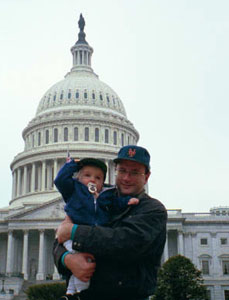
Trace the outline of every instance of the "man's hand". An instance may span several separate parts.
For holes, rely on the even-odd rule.
[[[70,239],[71,235],[71,231],[72,231],[73,224],[71,220],[67,215],[65,218],[65,219],[58,227],[56,235],[57,235],[58,243],[62,243]]]
[[[94,257],[92,254],[86,253],[77,253],[73,254],[67,254],[64,259],[64,262],[66,266],[73,274],[76,277],[82,281],[87,282],[92,276],[95,270],[96,264],[94,261]]]

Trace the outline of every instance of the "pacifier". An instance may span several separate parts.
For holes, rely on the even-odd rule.
[[[94,194],[98,191],[97,190],[96,184],[95,184],[91,182],[89,182],[87,186],[88,186],[88,189],[90,193]]]

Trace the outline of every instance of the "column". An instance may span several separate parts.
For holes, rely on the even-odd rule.
[[[60,276],[56,267],[54,263],[54,271],[53,276],[53,280],[59,280],[60,278]]]
[[[53,172],[54,176],[54,180],[56,178],[57,172],[57,159],[54,159],[54,170]],[[57,189],[55,185],[54,186],[54,190],[56,190]]]
[[[39,280],[43,280],[45,279],[44,272],[44,230],[40,230],[39,243],[39,257],[38,268],[38,272],[36,276],[36,279]]]
[[[13,232],[11,229],[8,233],[8,238],[7,251],[7,255],[6,270],[6,274],[9,275],[13,272],[12,268],[13,264],[13,245],[14,247],[13,242],[14,244],[13,236]]]
[[[197,234],[194,232],[191,233],[192,241],[192,261],[195,265],[196,267],[197,265]]]
[[[180,255],[184,255],[184,246],[183,237],[183,233],[180,229],[178,232],[178,252]]]
[[[218,262],[218,256],[219,254],[217,250],[218,249],[217,244],[216,234],[215,232],[211,232],[211,241],[210,240],[209,243],[211,242],[212,255],[212,264],[213,264],[212,268],[212,272],[211,274],[215,277],[219,276],[219,274],[222,274],[222,264]]]
[[[106,180],[105,182],[109,184],[110,184],[110,176],[109,172],[110,174],[109,161],[107,160],[106,159],[105,163],[107,167],[107,171]]]
[[[12,190],[12,198],[13,200],[16,196],[16,171],[14,170],[12,174],[13,179]]]
[[[19,167],[17,170],[17,176],[18,174],[17,179],[17,196],[20,196],[21,192],[21,170]]]
[[[35,190],[35,163],[33,163],[32,166],[31,181],[31,192],[34,192]]]
[[[24,165],[24,181],[23,194],[25,195],[27,192],[27,173],[28,175],[27,170],[28,170],[26,165],[25,167]]]
[[[22,267],[22,271],[24,278],[24,280],[28,280],[28,230],[26,230],[24,231],[23,246],[23,258]]]
[[[164,250],[164,261],[167,261],[169,257],[168,244],[168,230],[166,233],[166,240]]]
[[[41,186],[41,190],[44,191],[45,191],[45,183],[46,177],[45,179],[46,175],[46,161],[42,161],[42,170],[41,175],[42,173]]]

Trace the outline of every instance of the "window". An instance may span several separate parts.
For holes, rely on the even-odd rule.
[[[227,238],[222,238],[220,239],[221,245],[227,245]]]
[[[56,93],[53,97],[53,100],[55,103],[56,99]]]
[[[74,130],[74,141],[78,141],[78,127],[75,127]]]
[[[107,98],[107,104],[109,105],[110,100],[108,94],[106,98]]]
[[[79,93],[80,92],[76,91],[75,98],[78,99],[79,97]]]
[[[68,99],[71,99],[71,91],[69,89],[68,95]]]
[[[54,143],[58,142],[58,130],[56,127],[54,130]]]
[[[114,145],[117,145],[117,133],[115,130],[113,133],[113,141]]]
[[[223,275],[229,275],[229,260],[227,261],[222,261]]]
[[[99,128],[95,128],[95,142],[99,142]]]
[[[209,261],[207,260],[202,260],[202,271],[203,275],[209,275]]]
[[[64,99],[63,98],[63,90],[60,95],[60,100]]]
[[[100,95],[100,99],[102,102],[103,98],[102,94],[100,94]]]
[[[201,238],[200,240],[200,244],[203,245],[208,245],[208,241],[207,238]]]
[[[68,141],[68,129],[66,126],[64,129],[64,141]]]
[[[121,139],[121,145],[124,146],[124,134],[122,132]]]
[[[128,146],[130,143],[130,136],[128,136]]]
[[[38,132],[38,146],[42,145],[41,144],[41,132]]]
[[[92,99],[95,99],[95,93],[93,91],[92,95]]]
[[[225,290],[224,293],[225,300],[229,300],[229,290]]]
[[[85,129],[85,141],[89,141],[89,129],[87,126]]]
[[[209,290],[207,290],[207,299],[210,300],[211,300],[211,291]]]
[[[49,130],[46,130],[45,133],[45,143],[48,144],[49,142]]]
[[[109,133],[108,129],[105,129],[105,143],[109,143]]]
[[[84,98],[87,99],[87,92],[85,90],[84,94]]]

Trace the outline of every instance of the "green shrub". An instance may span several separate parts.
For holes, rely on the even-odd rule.
[[[62,283],[57,283],[41,284],[31,285],[26,291],[27,299],[30,300],[56,300],[60,298],[61,296],[65,294],[66,290],[66,284],[61,282]]]

